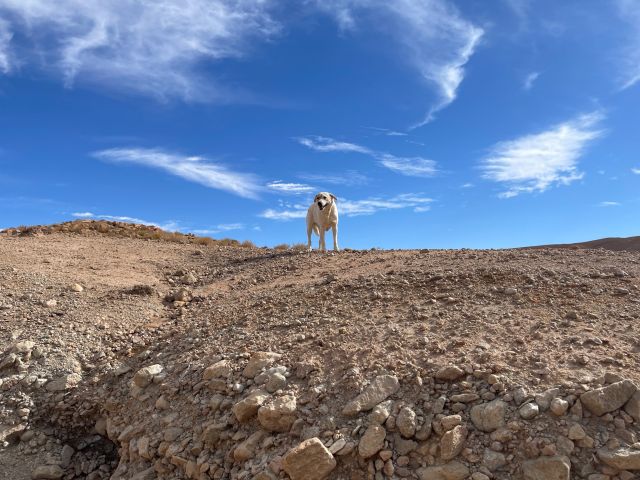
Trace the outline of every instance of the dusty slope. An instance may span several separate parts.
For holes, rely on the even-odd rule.
[[[640,386],[640,289],[640,253],[552,250],[504,251],[373,251],[314,254],[55,233],[38,237],[0,236],[0,422],[9,442],[0,456],[0,471],[9,479],[28,478],[36,464],[48,464],[46,474],[66,478],[240,478],[322,478],[368,478],[523,478],[523,471],[551,469],[562,476],[529,478],[635,478],[634,464],[620,465],[622,455],[640,463],[639,428],[632,400],[618,398],[633,395],[633,383],[615,384],[615,380],[628,379]],[[577,399],[586,391],[603,386],[604,374],[623,393],[607,390],[601,395],[612,408],[598,418]],[[378,404],[377,415],[342,411],[368,383]],[[244,370],[250,357],[261,351],[281,353],[265,357],[266,374]],[[283,462],[282,457],[304,439],[318,437],[335,455],[314,444]],[[314,465],[296,477],[296,461]],[[135,373],[152,365],[160,365],[156,371]],[[501,412],[483,412],[487,403]],[[539,414],[526,419],[535,404]]]

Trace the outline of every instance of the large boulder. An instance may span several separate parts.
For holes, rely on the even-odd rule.
[[[636,422],[640,422],[640,391],[636,391],[631,398],[627,402],[624,407],[625,412],[631,416]]]
[[[284,470],[292,480],[324,480],[335,469],[337,462],[331,453],[316,436],[303,442],[288,452],[283,459],[282,466]]]
[[[347,416],[353,416],[362,411],[366,411],[370,410],[393,394],[399,390],[400,385],[397,377],[390,375],[381,375],[376,377],[372,383],[367,386],[363,392],[345,406],[342,413]]]
[[[618,409],[624,406],[638,389],[631,380],[623,380],[582,394],[580,398],[582,405],[595,415],[600,416]]]
[[[462,425],[458,425],[446,432],[442,437],[440,443],[440,448],[441,452],[440,455],[443,460],[451,460],[459,455],[464,447],[467,435],[467,427]]]

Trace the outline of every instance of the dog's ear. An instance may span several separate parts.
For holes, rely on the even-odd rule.
[[[336,201],[337,203],[337,197],[335,195],[331,194],[330,195],[330,196],[335,204]]]

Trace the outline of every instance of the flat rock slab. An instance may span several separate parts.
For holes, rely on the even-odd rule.
[[[376,377],[372,383],[366,387],[364,391],[353,400],[346,405],[342,411],[343,415],[350,416],[356,416],[359,412],[370,410],[393,394],[399,390],[399,382],[397,377],[390,375],[381,375]]]
[[[631,380],[624,380],[582,394],[580,398],[582,405],[595,415],[600,416],[618,409],[625,405],[638,389]]]
[[[597,450],[598,459],[607,465],[620,470],[640,470],[640,450],[634,450],[620,449],[612,451],[604,449]]]
[[[454,460],[444,465],[421,468],[417,470],[417,475],[420,480],[464,480],[469,476],[470,472],[468,468],[463,464]]]
[[[525,461],[522,465],[524,480],[570,480],[571,463],[567,457],[562,456],[548,457],[545,456],[532,460]]]
[[[323,480],[335,469],[337,462],[331,453],[316,436],[303,442],[288,452],[283,459],[282,464],[284,470],[292,480]]]

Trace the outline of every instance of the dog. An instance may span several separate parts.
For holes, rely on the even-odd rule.
[[[333,247],[335,252],[339,251],[338,240],[338,216],[337,199],[333,194],[326,192],[321,192],[316,195],[312,204],[308,210],[306,218],[308,243],[307,246],[309,251],[312,251],[311,243],[312,231],[316,233],[319,237],[319,248],[322,252],[326,250],[325,237],[325,232],[331,228],[333,235]]]

